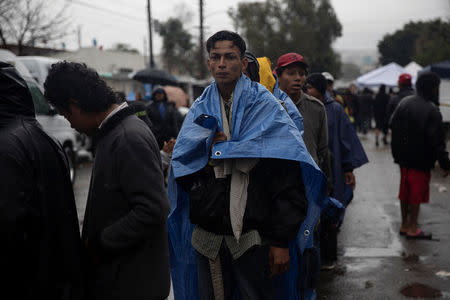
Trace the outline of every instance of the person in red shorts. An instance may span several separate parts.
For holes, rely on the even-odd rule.
[[[399,164],[401,169],[401,178],[399,196],[401,206],[402,224],[400,230],[400,234],[412,239],[431,239],[431,233],[425,233],[417,226],[420,204],[429,202],[429,185],[431,176],[430,172],[437,160],[444,171],[444,178],[450,173],[450,159],[446,150],[445,133],[442,121],[442,116],[437,106],[439,94],[440,79],[435,73],[427,72],[421,74],[416,83],[416,94],[406,97],[399,103],[390,120],[390,125],[392,132],[391,148],[395,163]]]

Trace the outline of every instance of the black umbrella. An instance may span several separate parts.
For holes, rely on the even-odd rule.
[[[135,80],[137,80],[144,83],[149,83],[153,85],[175,85],[177,84],[177,80],[174,76],[167,72],[163,70],[157,69],[152,68],[152,69],[147,68],[139,71],[132,77]]]

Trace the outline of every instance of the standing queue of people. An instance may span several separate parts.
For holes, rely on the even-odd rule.
[[[80,63],[60,62],[53,65],[45,82],[45,97],[78,131],[92,136],[95,156],[84,220],[80,239],[72,187],[67,173],[67,162],[60,147],[42,131],[35,118],[31,96],[24,82],[11,65],[1,62],[0,125],[0,160],[2,179],[0,186],[0,223],[6,242],[0,250],[6,295],[11,299],[43,298],[50,299],[166,299],[172,281],[175,299],[314,299],[321,263],[332,267],[337,258],[337,220],[322,212],[330,205],[337,203],[344,207],[352,200],[356,181],[353,170],[368,162],[350,119],[328,88],[331,74],[308,73],[308,65],[299,53],[287,53],[280,57],[272,74],[268,58],[258,58],[247,52],[244,40],[235,32],[219,31],[206,41],[208,67],[214,80],[194,103],[186,117],[179,133],[164,125],[165,119],[176,127],[178,120],[171,116],[163,90],[155,89],[153,93],[156,100],[144,116],[140,107],[120,101],[95,71]],[[161,152],[172,152],[166,190]],[[415,229],[413,220],[400,229],[409,234]],[[441,150],[439,158],[446,164]]]

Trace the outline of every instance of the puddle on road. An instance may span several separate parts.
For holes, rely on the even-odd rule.
[[[407,297],[414,298],[441,298],[442,294],[440,290],[435,289],[429,286],[419,283],[412,283],[402,288],[400,292],[403,295]]]

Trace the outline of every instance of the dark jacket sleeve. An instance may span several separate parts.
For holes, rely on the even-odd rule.
[[[351,134],[353,134],[353,129],[348,117],[343,109],[339,106],[337,113],[337,117],[338,119],[336,123],[339,127],[338,130],[340,137],[339,141],[340,145],[340,153],[341,157],[334,159],[339,159],[341,162],[343,172],[353,172],[352,146],[352,142],[353,142]]]
[[[301,224],[306,217],[308,204],[306,198],[305,189],[302,178],[302,174],[299,162],[286,160],[271,160],[271,165],[272,177],[271,176],[269,191],[272,196],[271,211],[272,212],[267,229],[263,231],[263,239],[267,241],[269,245],[275,246],[287,249],[289,241],[295,239]]]
[[[328,145],[328,126],[325,108],[321,109],[321,128],[319,129],[319,133],[317,149],[317,153],[319,160],[319,166],[324,173],[327,178],[328,189],[332,189],[333,177],[332,171],[332,167],[330,153]]]
[[[428,144],[431,149],[435,149],[436,156],[439,163],[442,169],[446,170],[450,170],[450,161],[448,152],[446,150],[445,132],[444,127],[442,121],[442,116],[440,112],[436,109],[431,112],[430,118],[428,124],[426,128],[426,133]]]
[[[159,151],[155,140],[145,135],[141,135],[134,132],[129,134],[123,143],[114,151],[114,162],[120,187],[128,204],[129,209],[128,213],[106,228],[100,233],[101,244],[106,250],[117,251],[135,246],[152,235],[153,230],[159,230],[165,224],[169,210],[169,206],[164,186]]]

